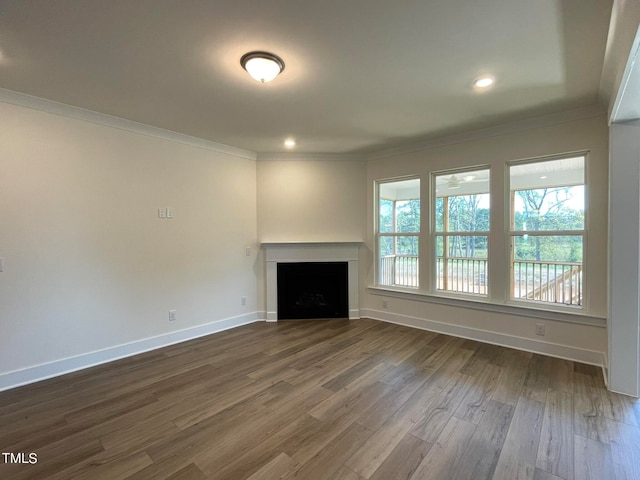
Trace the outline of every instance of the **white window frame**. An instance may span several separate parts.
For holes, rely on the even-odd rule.
[[[430,243],[431,250],[429,255],[431,294],[444,297],[465,298],[476,300],[487,301],[491,298],[490,285],[488,281],[491,265],[490,250],[489,246],[491,242],[491,227],[492,209],[490,206],[490,221],[489,230],[472,232],[464,231],[445,231],[443,226],[443,232],[437,232],[437,216],[436,209],[437,205],[436,178],[440,176],[454,175],[462,177],[467,173],[471,173],[480,170],[489,170],[489,188],[488,195],[491,196],[491,173],[492,169],[491,165],[484,164],[468,167],[430,172],[431,195],[430,220]],[[438,254],[436,250],[438,243],[438,236],[443,238],[443,247],[446,251],[446,243],[445,238],[456,236],[470,237],[475,236],[487,238],[487,252],[486,265],[483,271],[485,274],[485,293],[476,293],[442,289],[438,289]]]
[[[421,238],[423,217],[422,213],[423,203],[420,195],[420,228],[418,232],[397,232],[395,207],[393,213],[394,232],[380,232],[380,214],[379,210],[380,204],[380,185],[388,183],[393,183],[411,180],[416,180],[421,184],[421,179],[419,175],[408,176],[398,177],[376,180],[374,186],[374,219],[375,251],[374,255],[375,261],[374,267],[375,285],[379,287],[396,289],[410,291],[417,291],[421,288],[420,281],[420,273],[421,253],[423,249]],[[418,244],[416,282],[415,286],[396,284],[389,285],[382,283],[380,277],[381,273],[380,240],[383,237],[415,237]],[[420,186],[420,194],[422,193]]]
[[[601,238],[590,242],[590,226],[593,215],[601,221],[602,207],[593,208],[591,187],[592,167],[601,172],[600,165],[591,166],[589,149],[582,149],[532,157],[493,159],[490,163],[470,166],[460,164],[448,169],[444,163],[432,169],[425,165],[423,170],[415,174],[404,176],[376,178],[372,180],[374,218],[372,232],[373,265],[370,292],[380,296],[487,311],[603,327],[607,320],[593,308],[594,297],[599,307],[602,293],[592,292],[590,285],[601,284],[603,280],[588,277],[594,263],[599,266],[603,262],[597,258],[598,252],[592,252],[594,244],[602,244]],[[522,232],[511,231],[511,189],[510,166],[579,156],[584,158],[583,178],[584,192],[584,229],[578,232],[583,237],[582,276],[582,306],[574,306],[548,302],[536,302],[511,298],[511,236],[519,236]],[[470,295],[451,291],[437,290],[435,226],[435,175],[452,172],[460,173],[488,167],[490,171],[490,187],[491,215],[489,232],[487,296]],[[421,224],[419,238],[419,284],[417,288],[383,285],[379,281],[379,242],[377,233],[379,217],[379,201],[378,184],[403,180],[413,178],[420,180]],[[554,232],[558,234],[575,234],[575,230]],[[598,179],[595,187],[600,191],[602,186]]]
[[[506,162],[505,167],[505,180],[507,187],[505,191],[505,208],[507,236],[506,241],[506,251],[507,277],[505,297],[508,304],[522,306],[544,310],[586,311],[586,303],[588,276],[586,272],[587,261],[587,232],[588,214],[587,175],[588,151],[579,151],[563,154],[530,158],[528,159]],[[514,230],[513,222],[514,218],[514,194],[511,187],[511,167],[515,166],[540,163],[568,158],[584,157],[583,172],[583,180],[581,184],[571,183],[565,186],[573,186],[582,185],[584,189],[584,225],[582,230],[546,230],[542,231],[526,230]],[[559,236],[582,236],[581,286],[581,303],[578,305],[540,300],[516,298],[513,294],[515,281],[514,266],[514,252],[515,238],[523,235],[548,237]]]

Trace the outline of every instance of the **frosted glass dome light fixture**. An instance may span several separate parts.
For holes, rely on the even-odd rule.
[[[260,51],[252,51],[242,56],[240,62],[243,68],[256,80],[262,83],[266,83],[272,80],[284,70],[285,66],[284,61],[279,57],[271,53]]]
[[[491,86],[495,83],[495,78],[489,75],[485,75],[480,77],[479,77],[474,80],[473,85],[476,88],[481,89],[485,89]]]

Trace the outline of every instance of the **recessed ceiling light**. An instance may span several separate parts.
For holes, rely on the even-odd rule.
[[[290,139],[286,139],[284,142],[285,147],[289,148],[293,148],[296,144],[296,142],[294,139],[288,138]]]
[[[474,87],[479,88],[486,88],[492,85],[495,81],[495,80],[492,76],[488,75],[483,75],[485,76],[478,77],[473,83]]]
[[[272,80],[284,70],[285,66],[284,61],[279,57],[271,53],[259,51],[255,51],[244,54],[241,58],[240,62],[243,68],[256,80],[262,83],[266,83]]]

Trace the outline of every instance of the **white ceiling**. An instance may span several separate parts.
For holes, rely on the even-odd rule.
[[[369,152],[439,136],[607,101],[598,97],[612,0],[366,0],[306,2],[299,0],[246,1],[237,0],[0,0],[0,87],[120,117],[257,152],[284,152],[283,139],[291,135],[298,140],[297,152],[357,153]],[[285,71],[271,83],[262,85],[252,80],[239,64],[240,57],[250,50],[268,50],[284,58]],[[498,79],[493,89],[477,94],[470,85],[473,79],[488,72]]]

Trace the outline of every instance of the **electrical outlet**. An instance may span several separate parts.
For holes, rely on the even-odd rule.
[[[247,298],[244,296],[242,296],[241,299],[241,305],[243,305],[243,306],[247,304]]]
[[[545,336],[545,324],[537,323],[536,322],[535,330],[535,334],[541,336]]]
[[[382,303],[382,307],[385,309],[389,308],[388,307],[388,302],[385,300],[383,300]]]
[[[169,321],[175,321],[176,319],[176,310],[169,310]]]
[[[245,254],[246,256],[250,256],[252,255],[252,251],[251,247],[246,247],[245,250]]]

